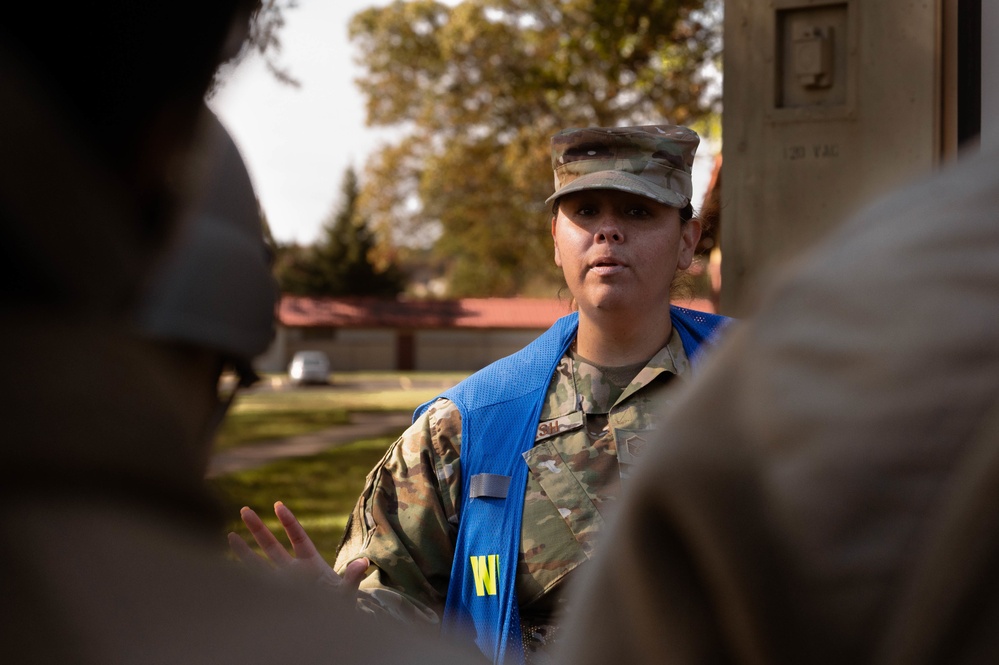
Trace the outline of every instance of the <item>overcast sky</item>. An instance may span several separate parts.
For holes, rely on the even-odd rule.
[[[351,164],[359,169],[383,133],[365,128],[363,100],[352,80],[358,72],[352,61],[353,53],[347,38],[347,27],[350,17],[358,11],[380,3],[369,0],[301,0],[298,7],[286,13],[286,24],[281,34],[282,50],[278,60],[302,83],[298,89],[279,83],[257,57],[243,62],[209,103],[233,136],[243,156],[276,239],[283,241],[311,242],[336,202],[345,169]]]
[[[280,241],[312,242],[337,201],[344,170],[351,164],[360,172],[367,155],[390,134],[385,130],[366,129],[363,99],[353,82],[359,71],[353,63],[353,51],[346,35],[350,17],[364,8],[385,4],[385,0],[300,0],[298,7],[286,13],[286,24],[281,34],[282,50],[278,59],[302,85],[298,89],[279,83],[257,57],[245,60],[209,103],[232,135],[248,167],[274,237]],[[699,152],[701,168],[694,173],[695,207],[699,207],[709,174],[710,152],[705,145]]]

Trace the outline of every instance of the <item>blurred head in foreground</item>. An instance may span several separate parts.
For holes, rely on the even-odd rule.
[[[215,390],[222,370],[232,370],[236,376],[236,387],[246,387],[258,380],[251,360],[266,350],[274,336],[278,287],[271,271],[271,252],[265,241],[259,208],[247,169],[232,138],[212,114],[199,156],[198,170],[205,175],[204,186],[191,210],[182,217],[180,230],[153,278],[138,308],[137,323],[141,335],[173,347],[180,362],[191,363],[195,390],[209,393],[205,398],[205,408],[211,407],[211,416],[206,415],[205,434],[207,440],[219,424],[236,390],[227,390],[225,398],[217,398]]]

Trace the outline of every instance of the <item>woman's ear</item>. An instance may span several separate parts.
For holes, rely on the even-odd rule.
[[[701,224],[698,219],[693,218],[681,225],[681,234],[679,246],[677,269],[684,270],[689,268],[692,262],[693,256],[701,235]]]
[[[557,214],[552,216],[551,223],[551,231],[554,247],[554,257],[555,263],[558,267],[562,267],[561,259],[558,244],[556,232],[557,222]]]

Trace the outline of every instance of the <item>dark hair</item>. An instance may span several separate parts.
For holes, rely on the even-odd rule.
[[[128,168],[134,156],[136,137],[144,132],[168,103],[189,105],[192,109],[201,103],[218,66],[234,54],[225,52],[236,27],[248,31],[250,18],[260,5],[260,0],[173,0],[169,1],[101,0],[94,2],[73,2],[60,5],[57,11],[45,2],[17,2],[6,8],[0,27],[0,42],[11,47],[14,55],[47,86],[50,96],[77,124],[76,129],[91,137],[115,168]]]
[[[205,110],[204,97],[219,66],[242,46],[261,0],[180,0],[162,1],[102,0],[66,3],[54,9],[51,3],[17,2],[5,8],[0,27],[0,68],[4,73],[5,92],[18,103],[8,104],[7,132],[23,131],[23,139],[6,148],[30,154],[39,166],[19,178],[30,185],[6,193],[0,227],[0,302],[29,302],[75,307],[84,312],[120,311],[129,306],[172,230],[189,172],[174,158],[193,145]],[[80,220],[64,214],[45,214],[46,208],[29,200],[35,191],[46,191],[69,210],[76,198],[88,201]],[[43,160],[57,160],[62,168],[46,173],[40,166]],[[9,177],[20,165],[14,155],[4,172]],[[14,205],[15,194],[24,200]]]
[[[687,205],[680,209],[680,217],[681,223],[685,223],[693,219],[694,215],[692,204],[689,201]]]

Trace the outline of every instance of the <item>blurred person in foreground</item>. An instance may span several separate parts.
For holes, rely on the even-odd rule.
[[[4,511],[0,520],[0,651],[14,663],[111,663],[448,662],[444,646],[396,632],[392,641],[356,617],[352,597],[317,593],[311,581],[254,575],[228,560],[217,544],[224,522],[220,506],[203,481],[212,433],[227,404],[217,394],[220,371],[231,365],[247,383],[252,380],[251,356],[265,349],[272,335],[275,294],[255,198],[235,147],[202,101],[216,68],[242,40],[256,2],[201,2],[170,3],[103,2],[53,7],[36,3],[13,5],[0,26],[0,71],[2,75],[0,198],[2,345],[9,380],[3,396],[4,434],[0,454]]]
[[[566,590],[604,535],[604,524],[632,470],[642,464],[642,455],[676,383],[687,379],[728,319],[671,305],[670,294],[678,275],[690,265],[701,228],[691,209],[691,168],[699,137],[689,128],[667,125],[567,129],[551,138],[555,191],[549,199],[554,260],[561,268],[577,309],[524,349],[491,365],[416,410],[413,423],[370,474],[346,529],[335,566],[342,573],[369,566],[358,596],[362,611],[429,626],[457,639],[473,641],[492,662],[544,663],[550,646],[557,641]],[[241,513],[263,551],[280,564],[310,562],[329,579],[335,578],[285,506],[275,508],[300,556],[293,560],[248,507]],[[254,560],[246,544],[233,534],[233,549]]]
[[[878,663],[892,665],[979,663],[999,660],[999,190],[999,153],[993,148],[909,185],[866,209],[783,270],[769,286],[759,308],[707,363],[703,374],[676,399],[660,437],[632,485],[594,563],[576,590],[559,663]]]

